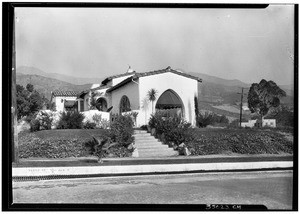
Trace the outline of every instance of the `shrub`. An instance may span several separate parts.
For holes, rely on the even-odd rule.
[[[95,124],[99,125],[102,119],[102,118],[101,114],[95,114],[92,116],[92,120],[93,120]]]
[[[295,116],[294,118],[294,112],[289,109],[288,107],[282,105],[272,111],[269,116],[265,117],[266,119],[268,118],[272,119],[276,119],[277,126],[282,126],[282,127],[286,126],[293,127],[294,125]]]
[[[37,116],[36,119],[38,119],[40,123],[40,126],[41,130],[50,130],[52,125],[53,119],[52,115],[49,112],[49,114],[46,112],[40,111]]]
[[[113,144],[112,145],[111,140],[109,137],[105,136],[102,138],[97,138],[93,137],[93,140],[87,141],[84,145],[87,150],[90,153],[88,154],[94,155],[98,157],[98,161],[101,161],[102,157],[103,158],[105,151],[106,153],[108,149],[116,144],[117,143]]]
[[[142,125],[140,128],[140,129],[145,130],[147,130],[147,125]]]
[[[33,132],[41,130],[40,129],[40,124],[39,120],[35,119],[33,119],[32,121],[31,119],[30,126],[30,131]]]
[[[196,126],[201,128],[205,127],[209,125],[222,124],[220,125],[226,124],[230,123],[229,122],[228,118],[224,115],[217,115],[219,114],[205,112],[205,114],[204,114],[199,113],[197,118],[196,116]]]
[[[24,121],[27,121],[25,122],[30,123],[34,118],[35,120],[36,116],[37,115],[31,114],[29,115],[28,115],[24,117]]]
[[[110,127],[110,122],[108,120],[104,119],[102,119],[100,123],[100,124],[99,128],[106,129]]]
[[[151,127],[149,128],[154,128],[159,129],[158,127],[164,118],[165,118],[163,112],[157,112],[154,114],[152,114],[149,120],[148,125]]]
[[[86,121],[83,126],[84,129],[95,129],[96,127],[96,123],[92,122]]]
[[[178,146],[180,144],[187,141],[191,140],[193,137],[189,131],[191,124],[187,122],[179,116],[165,117],[161,116],[164,114],[158,112],[151,116],[151,117],[149,121],[149,125],[151,128],[155,128],[156,133],[156,137],[159,137],[163,142],[168,144],[171,145],[172,143]]]
[[[96,125],[96,127],[104,129],[107,129],[108,128],[110,124],[108,120],[104,119],[103,120],[101,114],[94,114],[92,117],[92,119]]]
[[[57,129],[79,129],[83,127],[83,125],[84,115],[78,112],[63,112],[61,115],[60,119],[57,126]]]
[[[118,115],[111,124],[110,134],[111,140],[118,143],[121,145],[128,145],[133,142],[133,125],[134,125],[131,117],[127,115],[128,116]]]
[[[240,119],[236,119],[232,121],[228,126],[228,128],[236,128],[240,127]],[[242,122],[249,122],[244,118],[242,118]]]
[[[206,112],[204,113],[206,114],[203,114],[199,113],[197,119],[196,123],[197,127],[198,127],[202,128],[212,124],[213,122],[213,114]]]

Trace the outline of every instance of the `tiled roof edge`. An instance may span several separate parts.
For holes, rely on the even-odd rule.
[[[50,94],[53,96],[64,96],[75,97],[79,94],[78,93],[77,91],[63,91],[58,90],[54,91]]]

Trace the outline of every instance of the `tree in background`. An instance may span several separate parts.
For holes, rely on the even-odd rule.
[[[272,119],[276,119],[276,122],[277,126],[285,126],[294,127],[294,122],[295,118],[294,116],[294,112],[291,110],[286,106],[282,105],[281,105],[274,109],[270,112],[269,113],[267,117],[269,117]]]
[[[17,84],[16,86],[17,92],[16,97],[17,95],[17,115],[18,119],[19,119],[25,116],[29,116],[40,110],[43,106],[45,102],[45,98],[44,98],[35,90],[34,89],[33,85],[29,84],[26,85],[26,89],[22,86]]]
[[[54,102],[50,102],[49,100],[45,98],[46,100],[46,108],[52,111],[56,111],[56,106]]]
[[[252,84],[249,91],[248,96],[248,106],[251,112],[254,113],[254,112],[258,113],[261,117],[261,119],[267,114],[270,108],[274,108],[279,106],[280,104],[280,98],[286,96],[286,92],[281,89],[277,86],[275,82],[262,79],[259,84],[255,83]]]
[[[156,100],[158,91],[153,88],[151,89],[147,92],[147,97],[150,102],[152,102],[152,114],[153,112],[153,107],[154,109],[153,105],[155,100]]]
[[[29,83],[29,84],[26,85],[26,90],[31,93],[34,91],[34,86],[33,85]]]

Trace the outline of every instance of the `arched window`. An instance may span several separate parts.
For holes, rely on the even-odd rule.
[[[124,112],[131,111],[130,104],[130,102],[127,96],[123,95],[125,96],[122,96],[120,103],[120,114]]]
[[[105,99],[101,97],[102,98],[97,99],[96,106],[96,108],[100,111],[107,111],[107,103]]]

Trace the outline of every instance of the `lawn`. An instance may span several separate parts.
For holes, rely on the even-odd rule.
[[[223,154],[229,154],[233,153],[240,154],[282,154],[284,153],[293,154],[293,141],[289,138],[286,137],[286,134],[292,135],[290,130],[284,132],[284,134],[282,129],[194,129],[192,133],[195,135],[196,140],[186,143],[192,154],[193,155],[200,155]]]

